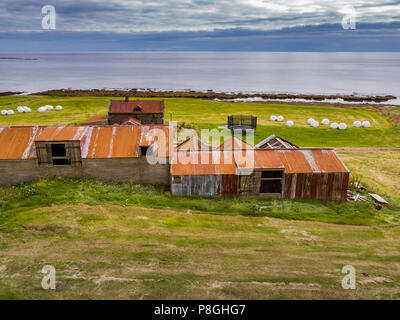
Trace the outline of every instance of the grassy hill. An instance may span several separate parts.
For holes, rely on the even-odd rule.
[[[60,178],[29,182],[11,186],[0,186],[0,298],[65,299],[94,298],[116,299],[228,298],[263,298],[398,299],[400,220],[400,130],[398,122],[399,110],[391,108],[344,108],[320,106],[302,106],[215,102],[202,100],[166,98],[166,119],[172,113],[173,119],[195,129],[212,128],[225,124],[228,114],[252,114],[258,116],[259,125],[256,134],[256,143],[274,132],[301,146],[333,146],[355,176],[371,191],[378,192],[390,201],[391,206],[378,211],[372,201],[364,203],[212,198],[175,197],[157,186],[137,186],[126,183],[112,184],[94,180]],[[19,105],[27,105],[34,110],[31,114],[17,114],[13,116],[0,116],[0,125],[78,124],[91,116],[107,113],[108,97],[72,97],[20,96],[16,97],[0,97],[0,109],[15,109]],[[41,268],[47,264],[55,265],[57,272],[57,291],[46,291],[41,288]],[[341,268],[347,264],[355,265],[357,272],[357,290],[343,290],[341,286]],[[306,121],[309,117],[347,123],[351,127],[345,131],[307,127]],[[272,113],[295,121],[295,128],[286,128],[284,124],[268,121]],[[35,110],[45,104],[62,104],[64,111],[39,113]],[[373,126],[368,129],[352,129],[353,120],[369,120]]]

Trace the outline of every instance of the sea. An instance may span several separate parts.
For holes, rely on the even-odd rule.
[[[98,52],[94,53],[52,53],[0,54],[0,92],[9,91],[20,91],[26,94],[55,89],[129,89],[133,88],[159,90],[186,90],[226,92],[261,93],[319,94],[393,95],[400,97],[400,53],[317,53],[271,52]],[[400,98],[386,102],[400,105]]]

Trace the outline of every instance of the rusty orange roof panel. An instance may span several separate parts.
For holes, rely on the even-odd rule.
[[[164,101],[160,100],[131,100],[127,101],[123,100],[110,100],[109,109],[109,113],[115,113],[119,114],[128,113],[160,113],[164,112],[165,107],[164,105]]]
[[[38,127],[0,127],[0,159],[29,159],[36,158],[35,141],[37,135],[40,134],[42,129]]]
[[[88,127],[84,126],[50,126],[48,127],[44,127],[43,131],[38,136],[35,141],[39,142],[54,141],[79,141],[85,134]]]
[[[140,125],[141,131],[139,145],[141,147],[145,147],[153,145],[154,155],[158,157],[173,157],[173,137],[171,140],[170,133],[172,129],[173,130],[170,126],[166,125]]]
[[[250,150],[235,151],[235,159],[238,169],[278,169],[280,168],[285,169],[285,173],[311,173],[332,172],[336,173],[341,172],[349,172],[347,168],[332,149],[307,149],[265,149],[255,150],[253,154]]]
[[[284,168],[284,165],[281,160],[278,154],[271,152],[266,153],[261,150],[234,150],[235,157],[235,161],[237,165],[238,169],[266,169],[264,168],[273,169],[277,169]]]
[[[174,153],[174,159],[171,165],[171,174],[174,175],[232,175],[236,174],[236,166],[234,160],[233,152],[229,151],[217,151],[197,151],[187,152],[183,151]]]
[[[284,164],[286,173],[311,173],[332,172],[336,173],[343,172],[350,172],[332,149],[301,149],[275,150]]]
[[[81,142],[81,146],[82,158],[129,158],[138,156],[137,143],[138,143],[139,129],[137,126],[124,126],[120,127],[114,126],[106,126],[102,127],[90,127],[85,137]]]

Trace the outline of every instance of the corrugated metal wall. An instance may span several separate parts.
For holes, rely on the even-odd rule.
[[[291,198],[289,199],[299,198],[319,200],[346,200],[349,177],[349,173],[298,173],[294,174],[285,174],[284,198]]]

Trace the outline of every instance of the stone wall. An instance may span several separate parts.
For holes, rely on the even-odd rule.
[[[121,113],[123,114],[115,113],[109,113],[108,118],[108,122],[111,126],[112,125],[116,123],[121,124],[125,121],[131,118],[133,118],[137,119],[141,121],[141,124],[164,124],[164,113]]]

